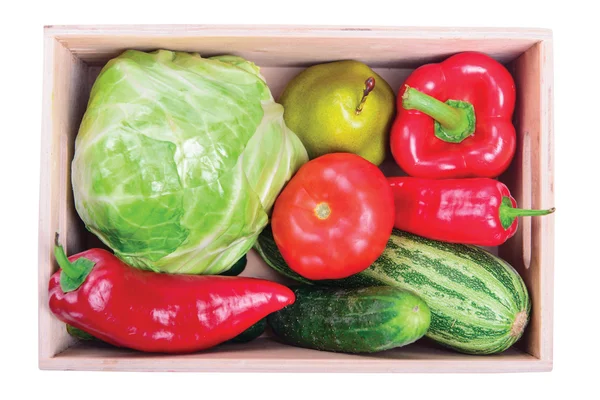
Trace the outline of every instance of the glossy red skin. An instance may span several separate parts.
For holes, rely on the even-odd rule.
[[[431,239],[447,242],[488,246],[498,246],[514,235],[518,225],[517,217],[507,230],[501,224],[499,210],[503,197],[509,197],[514,208],[517,203],[505,185],[493,179],[481,178],[437,180],[409,177],[392,177],[388,179],[394,195],[396,212],[394,226],[398,229]]]
[[[411,176],[436,179],[475,177],[484,177],[495,178],[506,170],[514,156],[516,144],[516,135],[512,120],[516,97],[514,80],[505,67],[487,55],[475,52],[464,52],[450,57],[441,63],[424,65],[416,69],[405,81],[397,97],[397,115],[390,134],[391,148],[394,159],[401,169]],[[474,107],[476,118],[475,133],[459,143],[448,143],[436,137],[434,133],[434,119],[418,110],[407,110],[402,107],[402,97],[407,85],[444,102],[450,99],[470,102]]]
[[[95,262],[93,269],[79,289],[64,294],[60,287],[60,270],[51,277],[49,284],[49,306],[54,315],[60,320],[113,345],[148,352],[175,353],[189,353],[209,348],[233,338],[267,315],[293,303],[295,299],[293,292],[283,285],[261,279],[240,277],[162,274],[133,268],[125,264],[110,253],[101,249],[92,249],[68,258],[71,262],[82,256]]]
[[[348,153],[332,153],[313,159],[301,167],[276,200],[272,217],[272,229],[275,241],[283,257],[292,270],[309,279],[315,280],[344,278],[368,268],[383,252],[390,236],[393,226],[394,206],[393,195],[384,175],[375,165],[356,155]],[[315,216],[314,209],[321,202],[327,202],[332,210],[329,218],[321,220]]]

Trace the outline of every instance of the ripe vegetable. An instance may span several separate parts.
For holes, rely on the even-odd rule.
[[[526,286],[519,274],[505,261],[478,247],[434,241],[394,229],[384,253],[367,269],[346,279],[312,281],[297,274],[288,267],[277,249],[269,228],[261,233],[255,247],[266,263],[277,271],[300,282],[320,285],[350,288],[385,285],[411,291],[423,299],[431,309],[431,324],[426,336],[443,345],[464,353],[477,354],[493,354],[506,350],[522,337],[530,317],[531,303]]]
[[[519,209],[507,186],[497,180],[486,178],[442,179],[438,180],[412,177],[389,177],[388,181],[394,194],[396,207],[395,228],[431,239],[447,242],[485,246],[497,246],[502,244],[516,233],[518,225],[518,217],[547,215],[554,212],[554,208],[546,210],[535,210]]]
[[[132,268],[104,249],[91,249],[67,258],[59,243],[55,247],[55,256],[61,269],[51,276],[48,288],[48,304],[51,311],[59,320],[109,344],[146,352],[185,353],[208,349],[235,337],[271,313],[294,302],[293,292],[283,285],[262,279],[245,277],[209,276],[174,274],[162,274]]]
[[[334,352],[357,353],[371,353],[404,346],[416,341],[425,335],[430,324],[431,313],[427,304],[417,296],[407,291],[385,286],[349,289],[317,287],[312,285],[293,288],[296,300],[293,304],[269,315],[266,320],[276,336],[289,345]]]
[[[359,156],[349,153],[334,153],[319,157],[302,166],[279,196],[275,204],[272,219],[273,235],[283,257],[294,271],[310,279],[334,279],[346,277],[361,271],[370,266],[383,251],[393,227],[394,211],[394,201],[391,189],[383,173],[373,164]]]
[[[72,170],[72,182],[76,210],[88,229],[95,234],[127,264],[140,268],[169,273],[218,274],[228,269],[248,251],[267,222],[274,200],[286,182],[309,157],[296,135],[286,127],[283,118],[283,107],[275,103],[267,85],[255,65],[239,57],[227,56],[204,58],[197,54],[161,50],[150,53],[128,50],[105,65],[94,84],[76,141]]]
[[[395,161],[408,175],[422,178],[439,179],[477,177],[496,178],[506,170],[514,157],[516,146],[516,135],[512,120],[515,104],[516,92],[514,80],[509,72],[503,65],[486,54],[470,51],[453,55],[440,63],[432,63],[420,66],[408,77],[399,91],[397,99],[397,115],[390,132],[390,146]]]

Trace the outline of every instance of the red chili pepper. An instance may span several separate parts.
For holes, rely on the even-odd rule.
[[[184,353],[207,349],[233,338],[269,314],[293,303],[295,299],[293,292],[286,287],[277,283],[255,278],[240,277],[162,274],[137,269],[127,265],[112,254],[102,249],[91,249],[68,258],[58,242],[54,253],[61,269],[52,276],[49,285],[49,305],[52,312],[62,321],[113,345],[147,352]]]
[[[424,65],[418,68],[409,76],[400,90],[397,107],[398,111],[391,133],[391,149],[396,162],[408,175],[433,179],[450,178],[483,177],[495,178],[505,171],[514,156],[516,141],[515,129],[511,122],[515,104],[515,86],[513,78],[504,66],[485,54],[474,52],[464,52],[450,57],[441,63]]]
[[[435,180],[410,177],[392,177],[388,179],[394,193],[396,210],[394,226],[398,229],[431,239],[448,242],[486,246],[498,246],[515,234],[518,224],[517,217],[545,215],[554,212],[554,208],[547,210],[529,210],[516,208],[516,202],[505,185],[497,180],[485,178]]]

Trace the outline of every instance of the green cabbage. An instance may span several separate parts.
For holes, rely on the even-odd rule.
[[[287,181],[308,158],[305,148],[297,137],[284,123],[282,106],[274,101],[266,82],[255,65],[239,57],[229,56],[203,58],[198,54],[161,50],[151,53],[129,50],[106,64],[94,84],[76,141],[71,176],[76,210],[88,229],[96,235],[124,261],[135,267],[170,273],[217,274],[227,270],[253,246],[258,235],[266,225],[275,199]]]

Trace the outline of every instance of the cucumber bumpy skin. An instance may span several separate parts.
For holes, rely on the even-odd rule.
[[[274,334],[284,343],[301,347],[334,352],[353,353],[371,353],[404,346],[416,341],[425,335],[430,324],[431,316],[429,308],[425,302],[417,296],[407,291],[385,286],[354,289],[330,288],[311,286],[302,286],[293,288],[297,301],[283,309],[268,316],[267,321]]]

